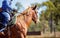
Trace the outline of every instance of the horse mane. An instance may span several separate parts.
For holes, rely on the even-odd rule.
[[[28,11],[31,7],[29,7],[26,9],[17,16],[26,15],[27,15]],[[35,10],[37,6],[36,6],[32,9],[36,11],[34,12],[38,12]]]
[[[26,15],[27,14],[30,7],[27,8],[27,9],[20,13],[17,17],[19,17],[23,15]]]
[[[30,7],[29,7],[20,14],[23,15],[27,14]]]

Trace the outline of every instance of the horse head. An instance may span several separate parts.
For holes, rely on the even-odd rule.
[[[36,24],[38,21],[38,14],[37,13],[39,12],[36,11],[37,5],[36,5],[32,7],[32,10],[34,10],[32,19]]]

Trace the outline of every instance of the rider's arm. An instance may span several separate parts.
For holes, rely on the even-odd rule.
[[[8,6],[7,5],[8,11],[12,11],[12,8]]]
[[[10,2],[11,4],[10,0],[8,3],[7,1],[7,5],[8,11],[12,11],[12,10]]]

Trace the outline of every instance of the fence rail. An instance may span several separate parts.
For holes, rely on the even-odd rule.
[[[34,32],[27,32],[27,35],[41,35],[41,31],[36,31],[38,32],[32,31]]]

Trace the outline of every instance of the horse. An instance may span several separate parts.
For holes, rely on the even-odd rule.
[[[30,7],[24,11],[22,11],[24,12],[16,16],[16,20],[14,25],[12,25],[8,28],[6,28],[6,30],[2,33],[0,33],[0,38],[26,38],[27,33],[27,29],[28,29],[32,21],[34,21],[35,25],[37,22],[38,16],[36,10],[35,11],[36,7],[36,6],[33,8]]]

